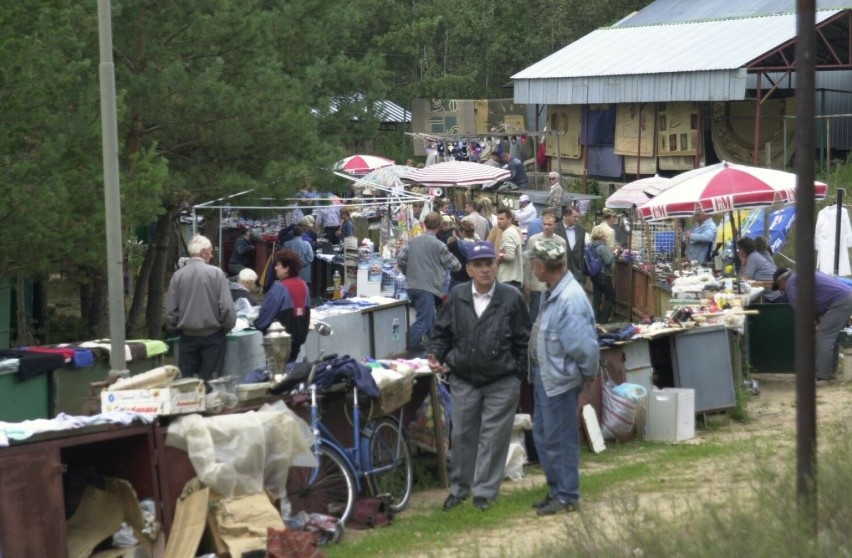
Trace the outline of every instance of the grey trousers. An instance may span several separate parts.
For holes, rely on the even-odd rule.
[[[819,328],[816,333],[815,340],[816,363],[815,370],[817,379],[833,379],[838,365],[838,352],[837,341],[840,331],[846,326],[852,312],[852,293],[832,304],[819,320]]]
[[[496,500],[503,477],[515,414],[519,398],[521,380],[516,376],[508,376],[484,386],[477,388],[450,373],[449,377],[452,400],[452,417],[450,478],[451,484],[450,493],[464,499],[472,493],[474,497],[483,497],[491,501]]]

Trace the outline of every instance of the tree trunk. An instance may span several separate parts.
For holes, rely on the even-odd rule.
[[[165,292],[168,262],[172,261],[170,254],[174,236],[173,223],[176,212],[174,208],[166,208],[166,212],[157,219],[155,240],[152,246],[154,253],[149,282],[146,315],[148,338],[153,339],[160,339],[162,335]]]
[[[82,270],[81,274],[90,278],[88,282],[80,284],[80,315],[87,327],[88,332],[94,339],[105,338],[109,336],[107,301],[107,279],[102,270],[87,268]]]
[[[126,326],[126,336],[131,339],[139,337],[140,322],[142,318],[146,292],[148,288],[149,284],[155,256],[154,243],[149,240],[148,246],[141,267],[139,275],[136,281],[133,298],[128,315]]]
[[[16,295],[17,309],[16,313],[17,325],[17,338],[16,342],[17,346],[27,346],[31,344],[32,333],[30,320],[27,317],[26,306],[25,281],[23,275],[18,275],[16,281]]]

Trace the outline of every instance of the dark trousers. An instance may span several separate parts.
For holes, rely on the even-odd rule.
[[[613,284],[613,277],[602,272],[592,278],[593,290],[593,301],[592,305],[594,310],[596,323],[601,324],[609,323],[615,299],[615,292]]]
[[[199,336],[181,334],[180,339],[178,364],[183,377],[197,376],[206,381],[221,376],[225,360],[226,342],[226,334],[223,330],[209,335]]]
[[[325,227],[323,228],[324,236],[329,243],[334,244],[338,243],[339,240],[341,240],[337,235],[339,228],[340,228],[338,224],[337,226]]]

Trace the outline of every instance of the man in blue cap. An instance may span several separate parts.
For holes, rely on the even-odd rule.
[[[496,253],[491,242],[476,242],[468,247],[466,269],[472,281],[455,285],[439,312],[431,341],[428,363],[433,372],[449,374],[452,403],[452,450],[450,468],[451,490],[442,507],[445,511],[456,507],[472,494],[475,508],[486,511],[497,497],[504,473],[516,408],[519,400],[521,379],[527,372],[527,353],[531,323],[525,301],[519,290],[496,281]]]

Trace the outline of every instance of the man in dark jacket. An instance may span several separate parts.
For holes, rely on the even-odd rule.
[[[569,206],[564,209],[562,222],[556,224],[555,233],[566,240],[568,260],[568,269],[581,286],[585,285],[584,262],[585,230],[579,223],[580,212],[572,206]]]
[[[466,269],[472,280],[455,286],[439,312],[433,333],[428,361],[432,371],[448,373],[452,399],[452,423],[451,488],[443,506],[445,511],[456,507],[472,494],[474,507],[486,511],[497,497],[503,476],[521,381],[527,370],[527,354],[531,325],[528,310],[519,290],[496,281],[496,255],[491,242],[475,242],[468,248]]]
[[[254,262],[255,250],[252,240],[252,230],[241,226],[240,230],[240,234],[235,243],[229,259],[229,271],[232,276],[237,276],[243,269],[252,267]]]

